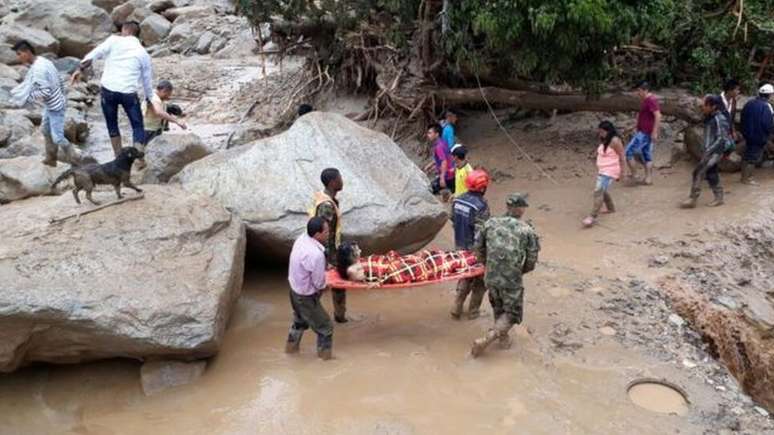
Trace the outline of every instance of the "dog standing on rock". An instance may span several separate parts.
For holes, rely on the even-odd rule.
[[[95,205],[100,205],[97,201],[93,200],[91,195],[95,186],[99,184],[112,185],[115,189],[118,199],[122,198],[121,189],[122,185],[139,192],[143,191],[131,183],[130,177],[132,165],[136,159],[144,158],[144,153],[133,147],[123,148],[115,160],[102,164],[93,163],[80,166],[74,166],[60,175],[53,183],[52,188],[68,177],[72,175],[74,183],[73,195],[77,203],[81,204],[79,193],[82,189],[86,191],[86,198]]]

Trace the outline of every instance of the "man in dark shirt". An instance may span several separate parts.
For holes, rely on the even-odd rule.
[[[476,234],[490,216],[488,204],[484,197],[489,181],[489,175],[484,170],[473,170],[466,179],[466,185],[468,191],[454,200],[452,217],[455,237],[455,249],[460,250],[471,250],[474,245]],[[468,319],[476,319],[480,314],[480,307],[486,292],[483,277],[472,278],[460,280],[457,286],[455,300],[450,315],[455,319],[460,319],[465,301],[468,295],[471,294],[468,312]]]
[[[742,110],[741,119],[741,126],[742,134],[745,140],[745,150],[742,165],[742,172],[741,183],[751,185],[759,184],[751,178],[754,166],[761,158],[764,149],[769,139],[774,123],[774,110],[769,102],[770,94],[774,94],[774,87],[770,84],[765,84],[760,88],[758,97],[747,102]]]

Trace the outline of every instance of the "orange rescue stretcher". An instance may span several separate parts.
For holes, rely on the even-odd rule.
[[[373,282],[359,282],[346,280],[341,277],[336,269],[329,269],[326,273],[326,277],[327,285],[332,288],[338,288],[347,290],[358,289],[399,289],[426,286],[437,284],[449,281],[456,281],[462,279],[471,278],[483,275],[485,271],[485,267],[481,264],[472,266],[465,271],[457,273],[449,273],[439,278],[428,280],[407,282],[403,283],[387,283],[381,284]]]

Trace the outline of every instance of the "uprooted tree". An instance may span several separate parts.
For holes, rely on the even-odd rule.
[[[774,8],[771,0],[497,0],[239,0],[240,11],[258,28],[260,23],[271,23],[272,38],[283,52],[302,51],[308,55],[313,86],[308,86],[307,96],[334,84],[373,95],[371,109],[360,115],[360,120],[391,116],[400,120],[425,120],[447,104],[480,104],[484,99],[499,104],[549,110],[637,111],[638,100],[619,94],[642,78],[658,85],[676,85],[696,91],[717,90],[724,78],[735,77],[751,88],[756,81],[770,77],[768,68],[773,49],[767,45],[774,33]],[[664,113],[695,122],[694,100],[681,96],[665,99]]]

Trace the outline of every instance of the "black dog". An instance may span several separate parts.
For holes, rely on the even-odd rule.
[[[128,147],[122,149],[117,158],[113,161],[103,164],[92,163],[80,166],[74,166],[59,176],[54,182],[52,188],[68,177],[72,175],[75,187],[73,193],[76,203],[81,204],[78,193],[82,190],[86,190],[86,198],[95,205],[100,205],[97,201],[93,200],[91,194],[95,185],[102,184],[113,185],[119,199],[122,199],[121,190],[121,184],[138,192],[143,191],[130,182],[131,168],[134,160],[144,157],[144,153],[133,147]]]

